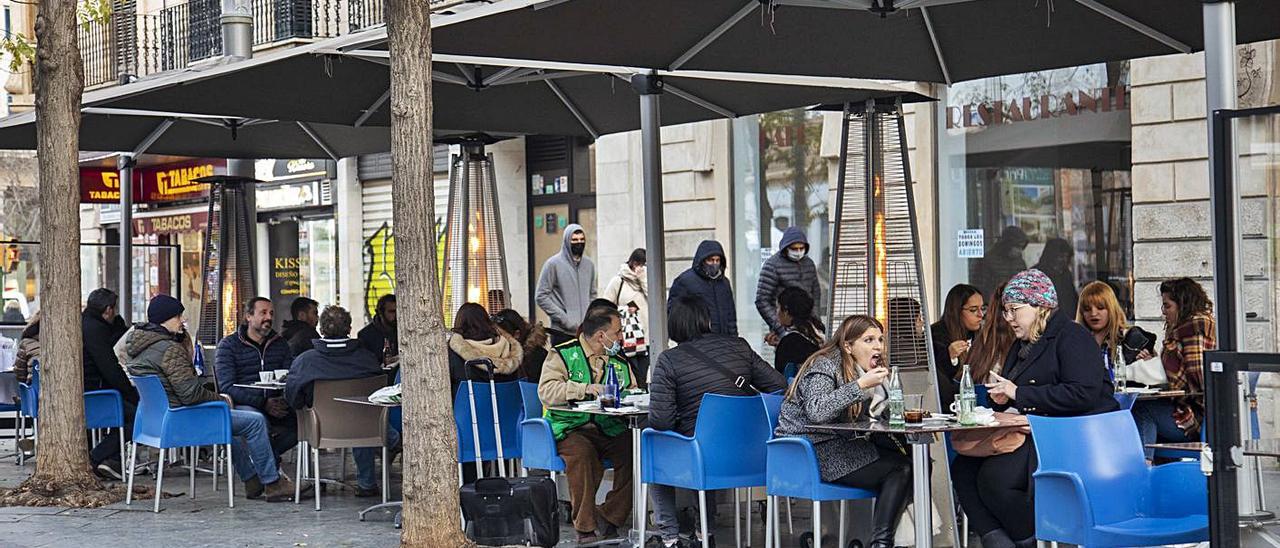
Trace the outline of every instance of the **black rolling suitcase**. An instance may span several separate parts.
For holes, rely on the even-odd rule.
[[[525,545],[552,547],[559,542],[560,507],[557,500],[556,484],[550,478],[484,478],[481,471],[478,481],[460,487],[460,498],[466,536],[478,544],[486,546]],[[501,429],[493,378],[493,363],[486,359],[476,360],[487,365],[492,403],[495,437],[499,446],[499,460],[503,458],[501,447]],[[473,382],[469,379],[465,381],[471,408],[473,432],[477,431]],[[480,455],[481,449],[478,435],[472,435],[476,455]],[[466,366],[469,370],[474,363],[467,362]]]

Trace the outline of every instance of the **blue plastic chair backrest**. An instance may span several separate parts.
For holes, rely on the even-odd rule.
[[[764,474],[766,460],[766,442],[771,439],[773,431],[760,396],[730,396],[715,394],[704,394],[699,411],[694,436],[701,450],[707,476],[730,475]]]
[[[87,429],[115,428],[124,426],[123,407],[123,402],[121,394],[117,390],[110,389],[106,390],[97,390],[84,393],[84,400],[86,423]]]
[[[761,396],[770,428],[771,438],[773,431],[776,430],[779,419],[781,406],[785,397],[783,394],[766,393],[762,393]]]
[[[139,402],[137,406],[134,422],[133,438],[151,437],[157,439],[161,439],[164,417],[169,408],[168,398],[159,377],[149,375],[132,377],[133,383],[139,394]]]
[[[990,404],[987,387],[983,384],[975,383],[975,405],[982,407],[990,407]]]
[[[39,364],[37,360],[32,360],[30,369],[28,383],[19,383],[20,399],[21,399],[20,406],[22,414],[29,417],[38,418],[39,414],[40,380]]]
[[[793,382],[798,373],[799,366],[793,362],[789,362],[785,365],[783,374],[786,379],[788,386]]]
[[[403,432],[402,417],[402,410],[400,406],[389,408],[387,417],[389,426],[397,432]],[[401,383],[401,375],[402,369],[397,369],[394,383],[397,384]]]
[[[518,382],[495,383],[494,388],[497,397],[499,422],[502,436],[503,458],[515,458],[522,456],[519,441],[519,424],[524,410]],[[499,457],[495,440],[494,420],[490,386],[487,382],[475,382],[470,384],[474,392],[476,428],[480,439],[480,460],[495,460]],[[471,400],[468,390],[469,382],[462,382],[455,395],[454,414],[458,436],[459,462],[472,462],[476,461],[474,437],[472,433]]]
[[[1131,411],[1136,403],[1138,394],[1136,393],[1120,392],[1114,394],[1114,396],[1119,405],[1121,410],[1127,411]]]
[[[1065,472],[1077,475],[1084,485],[1096,523],[1112,523],[1137,516],[1140,506],[1140,498],[1148,472],[1139,434],[1131,413],[1127,411],[1116,411],[1095,415],[1059,418],[1029,415],[1040,471]],[[1071,502],[1062,500],[1045,500],[1044,491],[1037,489],[1036,505],[1051,508]]]
[[[523,415],[520,420],[542,417],[543,407],[538,394],[538,384],[525,381],[518,381],[523,405]]]

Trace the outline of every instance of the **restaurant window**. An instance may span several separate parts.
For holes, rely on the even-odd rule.
[[[828,160],[820,155],[824,118],[822,112],[794,109],[738,118],[733,121],[734,223],[735,240],[730,258],[734,268],[733,284],[736,301],[739,335],[749,341],[755,349],[771,356],[772,349],[763,343],[768,328],[754,304],[760,269],[765,261],[777,251],[783,232],[792,225],[803,229],[810,244],[809,256],[816,264],[824,295],[816,304],[820,312],[828,307],[829,293],[827,273],[830,253],[828,195],[830,186]]]
[[[1080,287],[1099,279],[1111,284],[1131,318],[1133,310],[1129,95],[1128,61],[996,77],[957,83],[944,90],[938,121],[939,188],[937,196],[939,231],[939,269],[942,295],[956,283],[971,283],[988,295],[1018,270],[1038,266],[1055,280],[1063,308],[1074,307]]]

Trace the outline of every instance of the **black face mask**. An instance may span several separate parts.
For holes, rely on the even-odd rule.
[[[585,250],[585,243],[570,243],[570,250],[572,255],[577,257],[581,257]]]

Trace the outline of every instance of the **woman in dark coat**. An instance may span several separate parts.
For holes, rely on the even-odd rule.
[[[1072,320],[1071,312],[1055,313],[1058,306],[1056,290],[1050,278],[1039,270],[1031,269],[1019,273],[1010,280],[1003,294],[1003,316],[1009,323],[1017,340],[1009,352],[1001,374],[990,372],[989,397],[996,412],[1015,408],[1020,414],[1065,417],[1089,415],[1117,410],[1118,406],[1098,348],[1090,332]],[[1032,547],[1036,545],[1031,475],[1036,466],[1033,442],[1029,434],[1022,446],[1012,452],[988,457],[957,456],[952,465],[953,484],[961,504],[975,531],[981,534],[984,548]]]
[[[538,383],[541,376],[542,365],[551,348],[546,328],[540,323],[529,323],[516,311],[512,309],[505,309],[494,315],[493,320],[496,327],[504,334],[511,337],[522,345],[523,351],[523,356],[518,375],[521,379],[534,383]]]
[[[815,302],[805,290],[797,287],[788,287],[779,294],[776,305],[778,323],[785,329],[785,335],[781,337],[775,351],[775,369],[785,375],[789,364],[797,370],[812,354],[816,352],[823,341],[823,334],[825,327],[819,319],[814,316]]]
[[[987,309],[982,292],[976,287],[966,284],[957,284],[949,290],[944,302],[941,318],[930,327],[941,409],[948,409],[958,390],[957,382],[960,369],[966,358],[971,345],[984,320]]]

